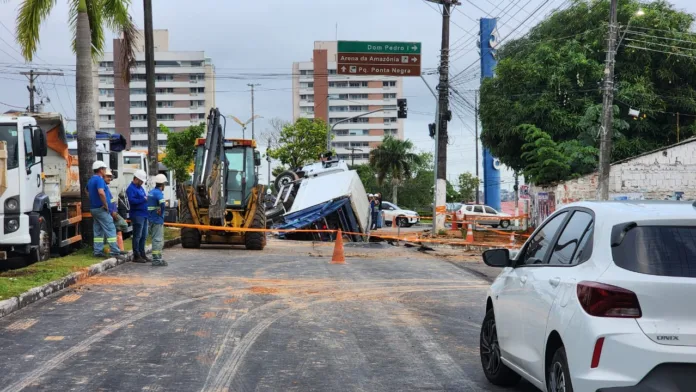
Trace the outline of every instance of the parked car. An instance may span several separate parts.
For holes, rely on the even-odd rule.
[[[543,391],[692,391],[696,383],[696,268],[696,204],[665,201],[584,202],[567,206],[555,212],[534,233],[514,258],[506,248],[484,251],[483,258],[486,265],[505,268],[491,286],[487,296],[486,311],[480,334],[480,355],[485,377],[495,385],[514,385],[523,377]]]
[[[383,213],[385,225],[391,226],[395,218],[396,220],[396,224],[401,227],[410,227],[419,222],[420,218],[417,212],[410,210],[405,210],[399,207],[392,203],[383,201],[382,203]]]
[[[461,207],[456,213],[457,220],[461,221],[465,220],[465,216],[478,217],[484,218],[475,222],[479,225],[488,225],[494,228],[500,227],[503,228],[507,228],[510,226],[511,220],[510,222],[511,215],[498,211],[487,205],[467,204]],[[493,219],[495,218],[501,218],[499,219]]]

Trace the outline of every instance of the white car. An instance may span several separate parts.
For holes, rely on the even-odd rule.
[[[541,390],[593,392],[693,391],[696,387],[696,209],[691,203],[662,201],[640,202],[584,202],[567,206],[555,212],[533,234],[513,259],[505,248],[485,251],[483,257],[486,265],[505,268],[491,286],[487,298],[486,313],[480,335],[480,355],[484,373],[490,382],[497,385],[515,385],[522,376]]]
[[[458,221],[462,221],[466,220],[465,217],[473,217],[478,225],[487,225],[497,229],[498,225],[502,228],[508,228],[511,222],[510,220],[511,216],[510,215],[496,210],[489,206],[476,204],[478,205],[464,205],[455,213]]]
[[[420,221],[419,215],[414,211],[401,209],[401,208],[392,203],[382,201],[382,209],[383,219],[386,226],[391,226],[395,218],[396,220],[396,224],[401,227],[408,227],[412,226]]]

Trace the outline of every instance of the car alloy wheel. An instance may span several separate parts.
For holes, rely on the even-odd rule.
[[[563,369],[563,365],[559,362],[554,362],[550,374],[549,388],[549,392],[566,392],[566,384],[565,373]]]
[[[496,374],[500,367],[501,362],[500,357],[500,349],[498,342],[495,319],[492,318],[487,320],[482,329],[480,349],[481,360],[485,370],[490,374]]]

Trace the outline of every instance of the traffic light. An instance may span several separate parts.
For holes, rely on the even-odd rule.
[[[434,123],[430,123],[432,124],[428,124],[429,132],[430,137],[433,138],[435,137],[436,131],[436,124]]]
[[[398,112],[397,117],[400,119],[406,119],[407,117],[408,110],[407,105],[407,100],[405,99],[397,99]]]

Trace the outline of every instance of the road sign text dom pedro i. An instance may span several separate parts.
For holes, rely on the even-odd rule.
[[[396,76],[421,76],[421,43],[409,42],[386,42],[346,41],[338,41],[337,60],[337,73],[347,75],[373,75]]]

